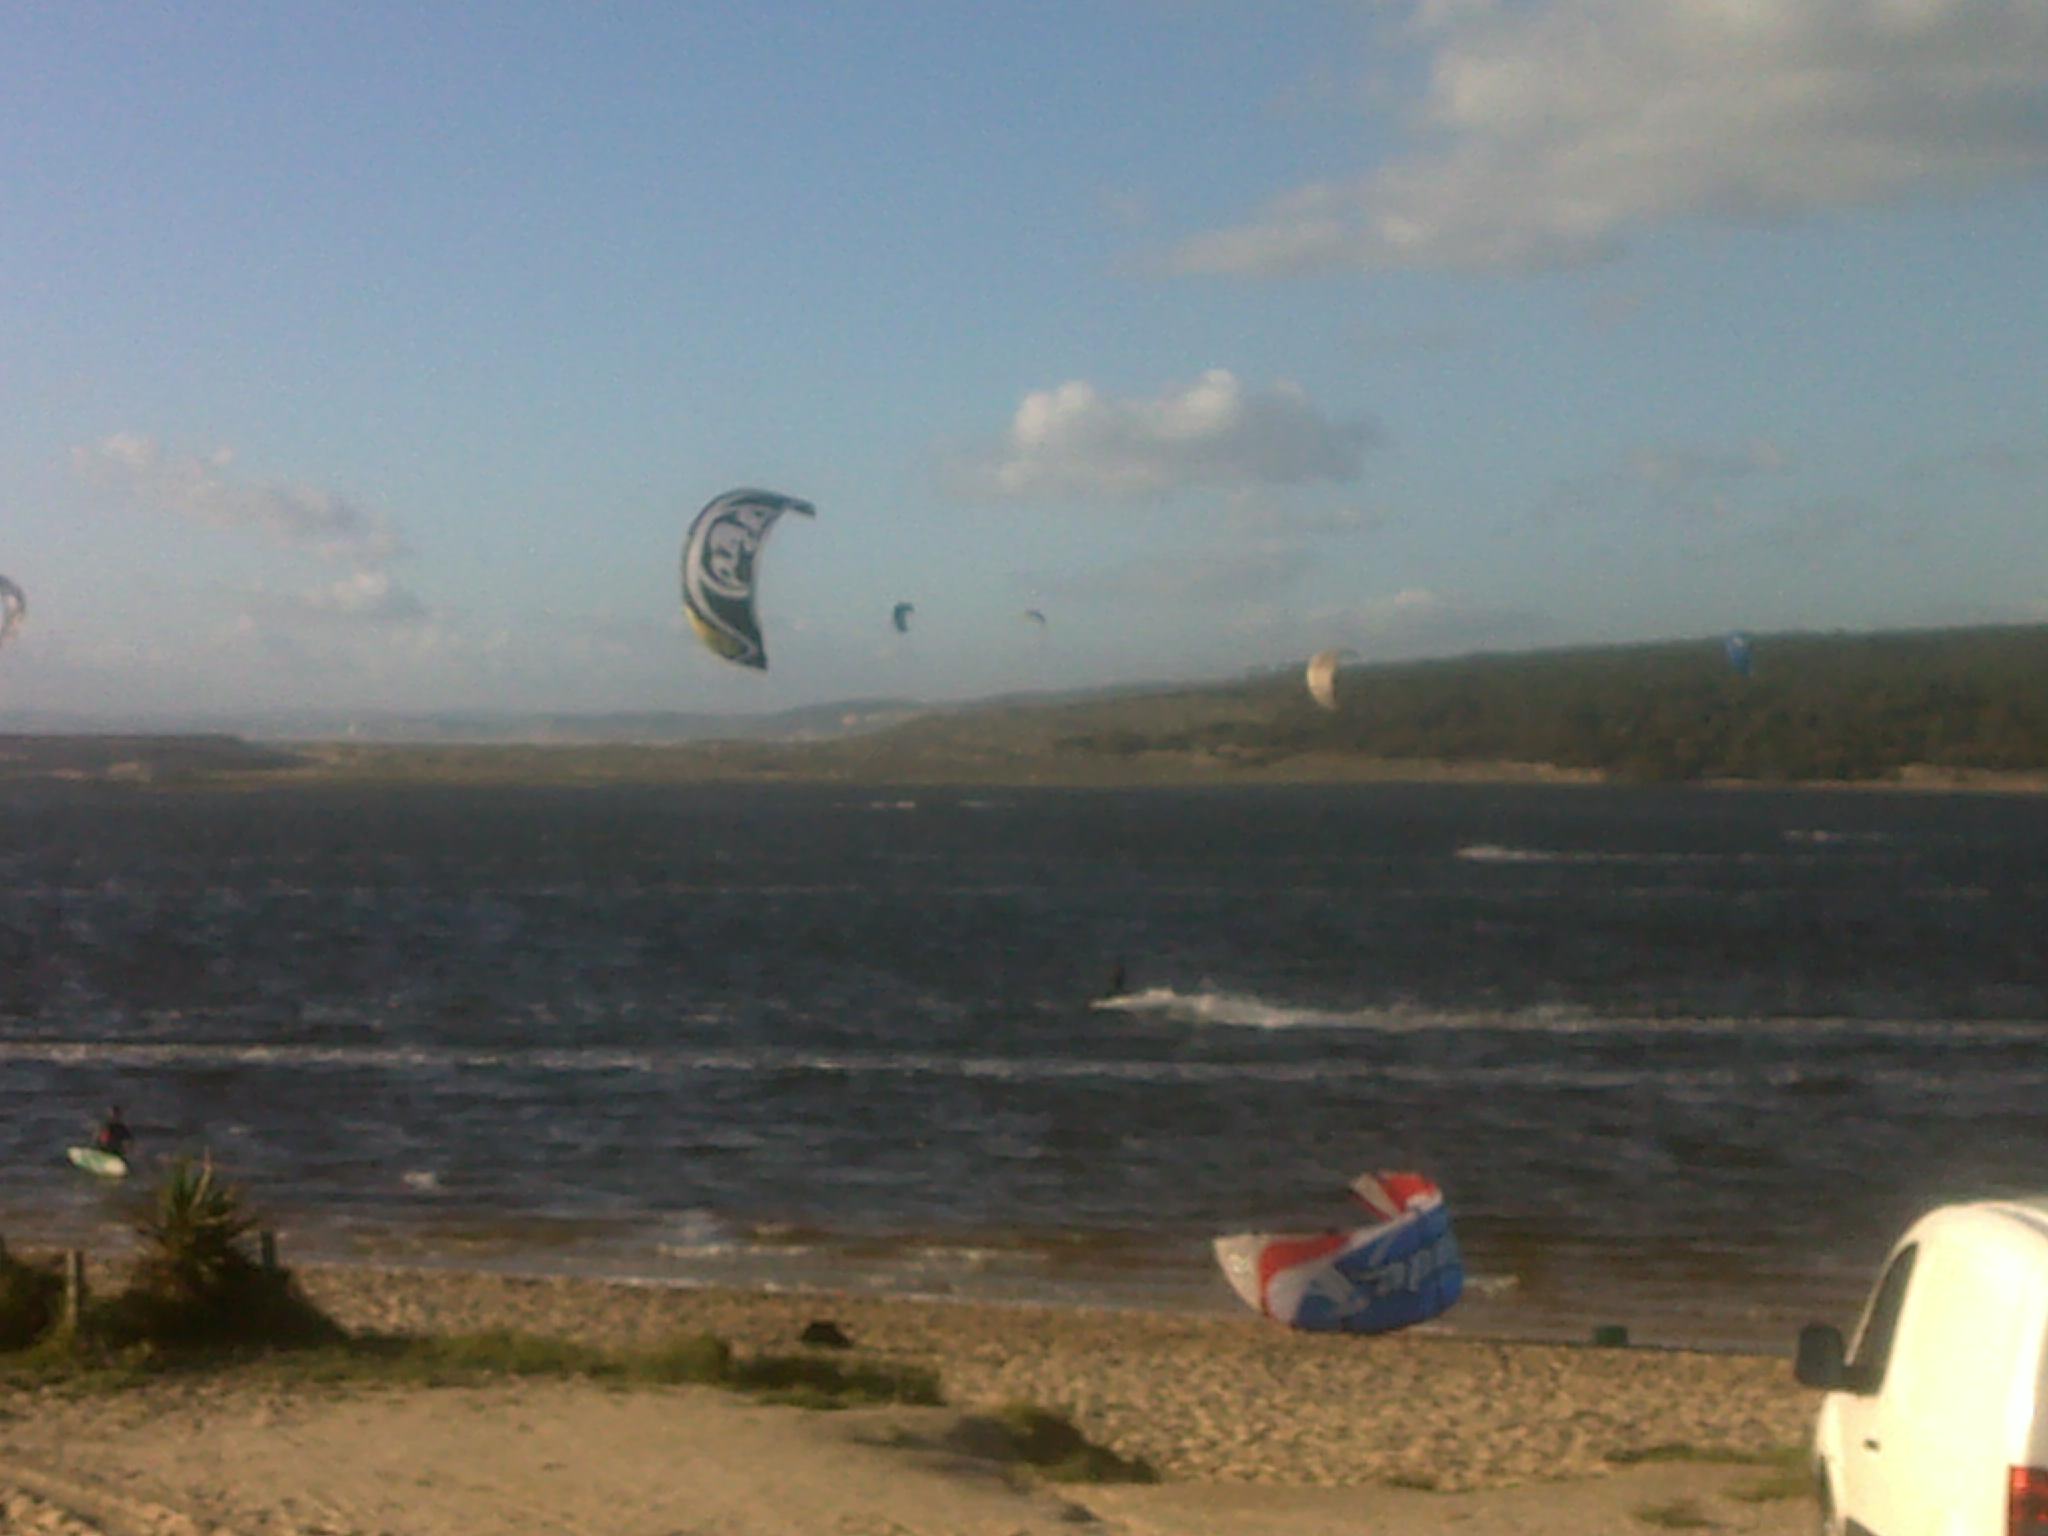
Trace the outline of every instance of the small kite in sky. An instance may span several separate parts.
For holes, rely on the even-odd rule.
[[[15,633],[25,619],[27,608],[25,592],[15,582],[4,576],[0,576],[0,645],[4,645]]]

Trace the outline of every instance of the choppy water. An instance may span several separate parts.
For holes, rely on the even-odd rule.
[[[1778,1342],[1802,1314],[1848,1308],[1892,1235],[1925,1203],[2048,1185],[2048,801],[2021,798],[1400,786],[1183,792],[868,792],[821,788],[290,791],[156,795],[69,788],[0,796],[0,1222],[6,1236],[112,1242],[120,1199],[60,1163],[106,1100],[121,1100],[150,1154],[211,1148],[274,1212],[292,1253],[770,1283],[1230,1306],[1205,1247],[1217,1230],[1344,1222],[1343,1183],[1364,1166],[1419,1166],[1447,1186],[1481,1290],[1454,1318],[1511,1332],[1569,1332],[1617,1318],[1651,1338]],[[1091,1003],[1118,960],[1130,974],[1120,997]]]

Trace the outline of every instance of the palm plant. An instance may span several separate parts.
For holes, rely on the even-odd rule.
[[[196,1161],[181,1157],[172,1161],[152,1201],[133,1224],[146,1245],[138,1275],[163,1298],[193,1304],[226,1295],[255,1267],[241,1243],[256,1224],[240,1190],[218,1177],[209,1157]]]

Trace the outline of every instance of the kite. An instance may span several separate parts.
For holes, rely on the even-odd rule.
[[[26,596],[20,587],[9,578],[0,575],[0,645],[4,645],[15,633],[25,619],[27,608]]]
[[[745,666],[766,670],[767,658],[754,607],[758,560],[763,543],[776,521],[787,511],[815,517],[815,508],[810,502],[758,489],[734,489],[714,499],[698,514],[685,541],[681,562],[682,601],[685,613],[700,640],[716,655]]]
[[[909,620],[915,611],[914,605],[907,602],[899,602],[893,607],[892,622],[897,633],[907,633],[909,628]]]
[[[1326,710],[1335,712],[1338,708],[1336,684],[1339,660],[1355,654],[1348,650],[1329,649],[1316,653],[1308,662],[1305,675],[1307,688],[1316,703]]]
[[[1369,1227],[1313,1234],[1237,1234],[1214,1239],[1213,1250],[1224,1275],[1241,1299],[1259,1313],[1305,1331],[1379,1333],[1410,1326],[1440,1315],[1458,1300],[1463,1288],[1463,1263],[1440,1188],[1419,1173],[1364,1174],[1352,1184],[1352,1192],[1379,1220]]]
[[[1041,610],[1034,608],[1024,610],[1022,617],[1033,622],[1042,629],[1048,626],[1047,618]]]

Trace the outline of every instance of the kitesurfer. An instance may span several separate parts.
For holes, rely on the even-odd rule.
[[[1114,966],[1103,997],[1112,998],[1124,995],[1127,985],[1126,968],[1120,959]]]
[[[95,1146],[100,1150],[125,1160],[134,1141],[134,1135],[123,1119],[120,1106],[109,1106],[108,1117],[95,1138]]]

